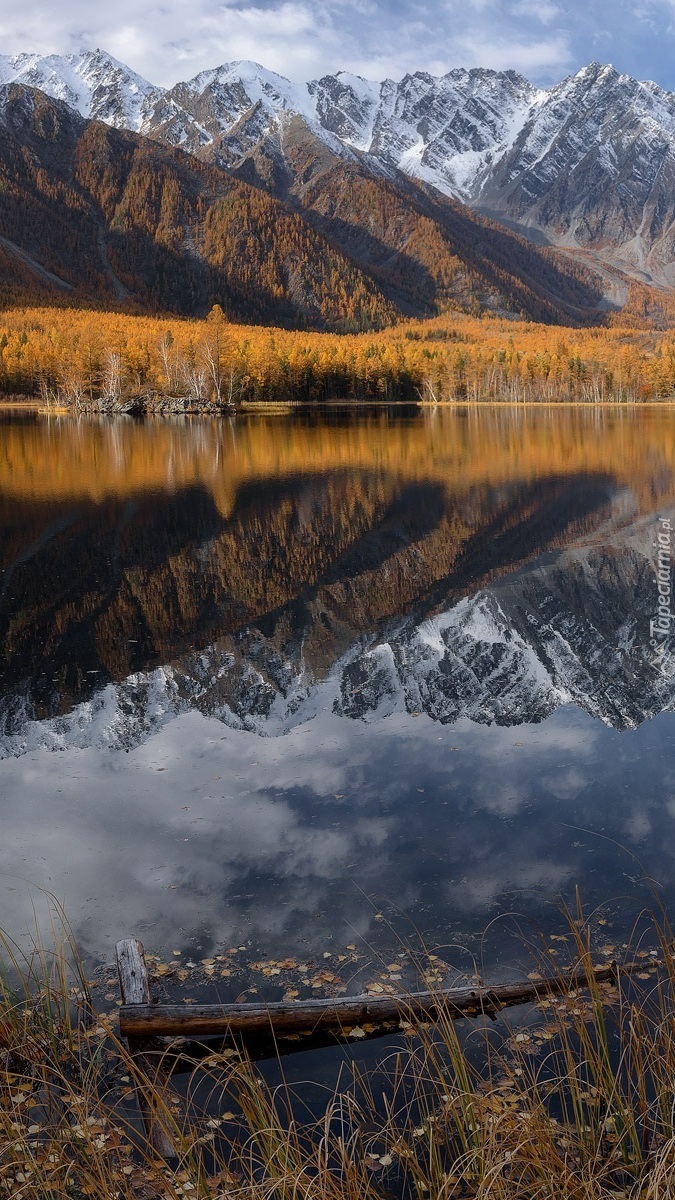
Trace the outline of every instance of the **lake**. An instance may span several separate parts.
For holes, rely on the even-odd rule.
[[[364,964],[409,943],[445,947],[444,960],[465,971],[476,961],[493,980],[513,975],[524,955],[517,931],[561,930],[560,898],[574,903],[576,887],[616,943],[655,892],[669,906],[675,898],[675,666],[664,603],[675,501],[675,410],[668,408],[338,408],[241,414],[232,419],[78,419],[11,409],[0,414],[0,638],[1,926],[21,940],[41,919],[44,890],[62,902],[82,950],[92,961],[110,961],[117,938],[137,935],[158,955],[206,958],[222,947],[241,947],[243,959],[334,956],[355,945]]]

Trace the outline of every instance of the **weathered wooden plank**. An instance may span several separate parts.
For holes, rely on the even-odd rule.
[[[595,969],[590,975],[582,971],[536,980],[529,980],[492,987],[467,987],[415,993],[399,996],[359,996],[348,998],[315,999],[293,1003],[273,1002],[266,1004],[153,1005],[147,1003],[125,1004],[120,1008],[120,1030],[123,1035],[135,1037],[151,1035],[179,1036],[243,1034],[272,1029],[276,1034],[330,1029],[339,1032],[351,1026],[403,1018],[435,1017],[441,1009],[454,1018],[474,1014],[493,1014],[505,1007],[526,1003],[548,995],[561,994],[587,986],[591,977],[597,982],[611,981],[645,968],[642,962],[620,967],[614,964]]]
[[[133,1004],[150,1004],[150,996],[149,978],[144,955],[144,948],[141,942],[136,939],[125,939],[118,942],[116,946],[116,961],[121,993],[124,1003]]]
[[[130,1054],[141,1078],[136,1083],[137,1098],[148,1142],[157,1155],[163,1158],[172,1158],[176,1156],[174,1139],[163,1111],[164,1107],[168,1107],[166,1092],[169,1078],[151,1035],[145,1032],[139,1034],[123,1033],[128,1039]],[[116,959],[122,999],[124,1003],[133,1006],[150,1006],[150,986],[143,945],[137,939],[124,939],[116,944]],[[143,1080],[147,1080],[148,1087],[144,1086]]]

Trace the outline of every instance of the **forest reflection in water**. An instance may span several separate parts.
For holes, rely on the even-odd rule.
[[[10,919],[18,928],[28,912],[24,879],[57,891],[91,951],[146,924],[152,944],[166,948],[177,937],[204,950],[234,938],[273,955],[380,936],[374,915],[385,910],[397,928],[413,921],[433,940],[466,939],[508,905],[549,922],[556,895],[581,882],[591,901],[622,895],[625,912],[642,902],[640,870],[667,884],[675,772],[672,731],[673,675],[654,672],[648,623],[657,606],[653,542],[656,519],[675,510],[675,414],[667,409],[561,409],[254,413],[228,421],[72,421],[22,414],[0,422],[2,729],[0,780],[6,835],[0,858]]]

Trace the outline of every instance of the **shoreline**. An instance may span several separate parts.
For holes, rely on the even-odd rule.
[[[434,402],[423,400],[391,400],[340,398],[318,401],[295,400],[265,401],[249,400],[232,407],[216,406],[194,406],[183,408],[159,402],[158,407],[144,408],[132,407],[115,411],[92,406],[79,410],[67,405],[45,405],[39,398],[23,397],[12,398],[0,396],[0,411],[28,411],[47,416],[142,416],[211,416],[230,417],[250,412],[272,415],[287,415],[296,410],[318,410],[335,408],[364,409],[416,408],[425,410],[486,408],[491,409],[568,409],[572,408],[591,409],[623,409],[640,410],[656,408],[675,408],[675,396],[657,400],[499,400],[445,400]]]

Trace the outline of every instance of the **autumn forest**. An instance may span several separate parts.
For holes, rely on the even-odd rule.
[[[43,403],[101,410],[170,408],[191,411],[236,406],[244,402],[317,402],[336,398],[392,401],[461,402],[517,401],[636,402],[662,400],[675,392],[675,337],[672,333],[617,327],[576,329],[453,313],[431,320],[399,323],[378,332],[343,335],[229,323],[216,305],[204,321],[58,308],[10,308],[0,314],[0,388],[6,395],[39,397]]]

